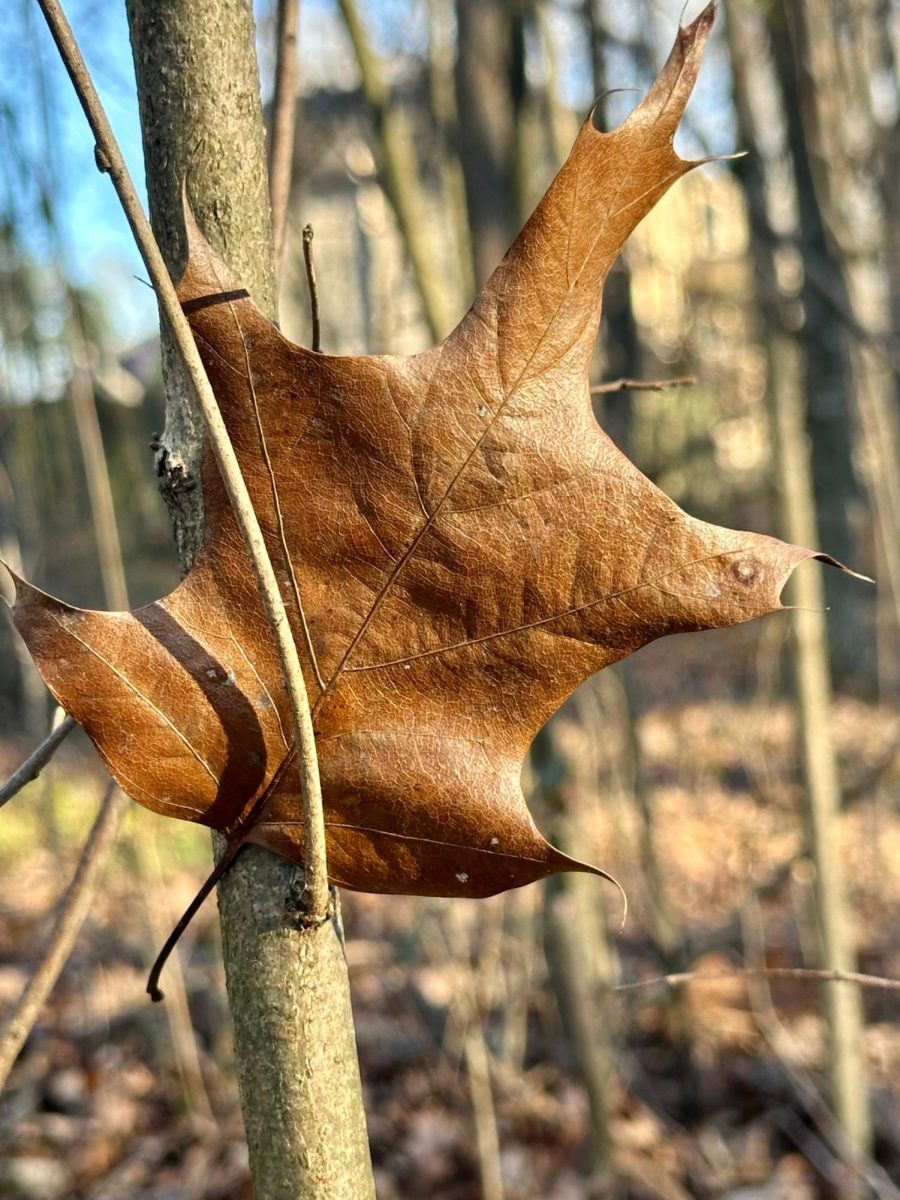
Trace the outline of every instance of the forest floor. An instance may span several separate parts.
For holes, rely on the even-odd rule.
[[[630,891],[631,916],[619,935],[616,894],[600,880],[572,876],[598,922],[579,929],[590,970],[588,998],[607,1111],[591,1111],[581,1077],[586,1056],[557,997],[567,981],[546,966],[548,888],[540,884],[482,903],[345,895],[342,907],[379,1200],[474,1200],[484,1194],[479,1172],[500,1169],[506,1200],[582,1200],[591,1195],[636,1200],[797,1200],[842,1194],[840,1147],[825,1106],[827,1054],[820,986],[790,979],[761,984],[736,977],[616,993],[603,984],[647,979],[666,970],[639,850],[640,818],[626,786],[613,795],[574,787],[582,855],[614,872]],[[0,1195],[30,1200],[238,1200],[251,1194],[225,1001],[214,904],[208,904],[181,942],[180,957],[189,1017],[170,966],[164,979],[168,1002],[152,1006],[145,995],[146,971],[162,939],[204,876],[210,859],[206,831],[162,820],[131,806],[97,900],[65,970],[0,1099]],[[639,722],[641,761],[671,941],[668,962],[706,973],[743,965],[800,966],[815,962],[814,870],[805,856],[794,717],[784,701],[675,703],[662,698]],[[62,885],[71,873],[104,783],[93,752],[83,743],[68,747],[48,773],[1,814],[0,830],[0,1019],[26,982]],[[895,712],[846,698],[835,705],[834,728],[846,793],[842,832],[861,971],[900,979],[900,816],[897,809],[900,719]],[[862,1166],[882,1196],[900,1183],[900,993],[867,989],[863,995],[877,1162]],[[605,741],[564,720],[559,744],[588,775],[603,775]],[[0,774],[15,765],[27,747],[11,739],[0,745]]]

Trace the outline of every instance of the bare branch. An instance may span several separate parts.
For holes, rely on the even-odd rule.
[[[634,982],[618,985],[612,990],[618,993],[630,992],[662,985],[672,987],[694,982],[710,981],[734,978],[811,980],[820,982],[849,983],[865,988],[895,991],[900,991],[900,980],[847,971],[803,968],[736,968],[715,972],[684,972],[655,976]]]
[[[96,819],[86,842],[73,878],[58,907],[54,927],[36,968],[0,1033],[0,1088],[4,1084],[27,1037],[33,1027],[71,952],[79,931],[93,901],[101,869],[114,842],[125,803],[125,798],[110,780]]]
[[[300,661],[272,565],[230,438],[160,251],[99,98],[67,20],[57,0],[38,0],[97,142],[95,156],[101,169],[110,175],[155,290],[157,298],[192,383],[215,456],[253,568],[280,660],[293,720],[304,812],[306,888],[305,901],[310,924],[327,920],[328,891],[325,832],[315,739],[308,697]]]
[[[626,378],[622,378],[592,386],[590,390],[591,395],[614,393],[628,390],[639,391],[662,391],[696,385],[696,379],[693,375],[659,380],[642,380]]]
[[[32,753],[10,777],[0,790],[0,808],[10,800],[24,787],[38,776],[56,752],[59,747],[76,726],[75,720],[71,716],[67,716]]]
[[[277,36],[275,78],[269,147],[269,186],[276,271],[280,275],[284,251],[292,171],[296,119],[297,87],[297,39],[299,0],[277,0]]]
[[[321,332],[319,298],[313,249],[313,228],[311,224],[307,224],[303,230],[303,249],[310,301],[312,333],[312,350],[319,353],[321,347]]]

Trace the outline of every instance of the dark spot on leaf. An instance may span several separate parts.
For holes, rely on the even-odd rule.
[[[731,573],[737,582],[746,586],[752,585],[757,580],[759,573],[758,565],[748,560],[739,560],[731,565]]]

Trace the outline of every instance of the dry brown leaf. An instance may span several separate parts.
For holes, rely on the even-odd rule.
[[[264,318],[188,216],[189,263],[178,289],[238,454],[282,587],[311,695],[326,808],[329,873],[334,883],[371,891],[483,896],[563,870],[595,870],[561,855],[535,829],[518,782],[522,759],[536,731],[583,679],[660,635],[737,623],[780,608],[779,593],[793,566],[814,553],[760,535],[719,528],[688,517],[622,456],[594,422],[587,377],[605,276],[631,231],[672,183],[695,165],[675,155],[672,138],[695,79],[714,15],[712,4],[684,30],[649,94],[619,129],[603,134],[586,121],[564,166],[473,307],[440,346],[413,357],[330,357],[292,345]],[[260,797],[266,800],[248,839],[302,861],[302,814],[281,675],[245,552],[209,452],[204,459],[205,543],[195,566],[171,596],[128,614],[79,611],[18,580],[15,620],[55,698],[84,726],[124,791],[156,812],[234,832]]]

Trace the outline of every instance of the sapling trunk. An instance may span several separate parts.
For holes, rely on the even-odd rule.
[[[366,1200],[373,1192],[345,963],[336,920],[306,931],[298,928],[288,900],[297,869],[266,851],[250,847],[243,852],[219,888],[226,976],[235,1031],[235,1048],[255,1192],[259,1200],[315,1197],[319,1200]],[[191,201],[200,226],[239,274],[258,305],[274,318],[276,290],[266,177],[263,127],[250,0],[195,0],[189,6],[172,0],[129,0],[127,7],[137,77],[152,224],[172,274],[177,277],[185,264],[180,194],[181,176],[189,171]],[[164,345],[167,392],[167,422],[158,464],[185,569],[194,559],[202,533],[202,498],[198,484],[200,422],[172,350]]]

